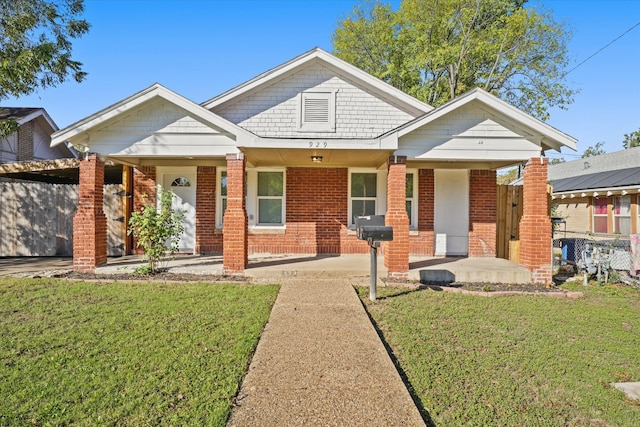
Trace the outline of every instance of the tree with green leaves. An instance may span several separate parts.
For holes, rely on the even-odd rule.
[[[525,0],[402,0],[398,11],[392,10],[390,5],[378,1],[364,0],[346,18],[339,22],[332,36],[334,54],[403,91],[433,106],[438,106],[478,86],[540,119],[548,119],[551,107],[564,108],[572,102],[575,91],[565,84],[564,77],[568,63],[567,44],[571,34],[564,24],[555,22],[551,13],[541,9],[524,7]]]
[[[79,38],[89,31],[90,25],[87,21],[81,18],[84,8],[83,0],[0,0],[0,87],[0,101],[12,96],[17,97],[28,95],[41,88],[53,87],[71,78],[78,82],[83,81],[86,76],[81,63],[72,58],[72,40]],[[15,130],[15,122],[0,122],[0,135],[10,133]]]
[[[594,146],[591,146],[587,147],[583,153],[581,157],[581,158],[585,158],[595,156],[601,155],[606,153],[605,149],[603,148],[604,144],[604,141],[599,141],[601,142],[597,142]]]
[[[160,193],[160,204],[158,208],[154,203],[148,203],[139,211],[133,212],[130,220],[128,234],[136,237],[136,246],[144,248],[144,256],[148,263],[146,267],[139,270],[139,272],[152,274],[158,271],[160,261],[167,254],[174,254],[179,251],[179,239],[184,230],[185,211],[172,209],[173,192],[162,189]]]
[[[632,148],[635,147],[640,146],[640,129],[637,130],[624,135],[623,145],[624,149]]]

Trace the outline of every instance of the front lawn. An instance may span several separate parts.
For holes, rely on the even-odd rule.
[[[585,292],[585,298],[575,300],[533,296],[501,297],[489,298],[425,290],[413,291],[389,288],[380,288],[380,299],[372,304],[368,299],[368,288],[358,290],[369,312],[394,354],[425,417],[438,427],[468,425],[517,426],[640,426],[640,402],[627,400],[625,395],[609,385],[614,382],[640,381],[640,292],[615,286],[585,288],[577,286],[573,289]]]
[[[267,321],[278,290],[277,286],[231,285],[196,283],[169,284],[153,283],[116,283],[101,284],[42,279],[36,280],[0,278],[0,425],[203,425],[224,426],[230,412],[231,404],[245,373],[261,332]]]

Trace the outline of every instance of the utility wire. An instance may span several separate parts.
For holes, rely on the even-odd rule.
[[[623,33],[607,44],[588,57],[584,60],[568,71],[561,76],[559,80],[563,79],[565,77],[570,73],[582,65],[602,51],[607,48],[618,40],[637,27],[640,26],[640,22],[638,22]]]

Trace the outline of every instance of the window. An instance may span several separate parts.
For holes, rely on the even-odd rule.
[[[184,177],[181,177],[177,178],[171,183],[171,187],[190,187],[191,185],[188,179]]]
[[[284,172],[273,172],[257,172],[257,179],[258,183],[257,194],[258,204],[257,208],[258,212],[258,225],[283,225],[284,176]]]
[[[631,234],[631,220],[630,216],[631,212],[630,205],[630,196],[620,196],[614,197],[614,207],[613,211],[614,221],[614,232],[622,234]]]
[[[224,214],[226,210],[227,206],[227,171],[223,169],[220,173],[219,183],[220,187],[218,193],[220,196],[220,218],[219,223],[222,224],[223,222]]]
[[[608,210],[607,198],[593,198],[593,231],[597,233],[608,233],[607,226],[608,219],[607,208]]]
[[[355,224],[355,217],[360,216],[376,215],[377,187],[377,173],[351,173],[350,194],[351,220],[351,224]]]
[[[417,205],[416,196],[417,190],[415,187],[415,177],[418,174],[412,171],[406,173],[406,207],[407,213],[409,220],[410,227],[415,227],[416,223]]]
[[[300,121],[299,130],[305,132],[335,132],[335,91],[328,91],[326,92],[304,92],[300,94]]]

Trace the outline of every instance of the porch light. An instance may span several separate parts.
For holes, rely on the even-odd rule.
[[[311,161],[314,163],[321,163],[323,159],[323,156],[312,155],[311,157]]]

